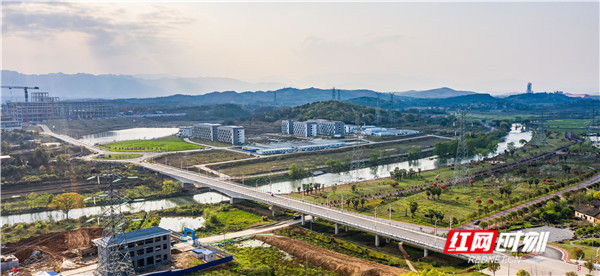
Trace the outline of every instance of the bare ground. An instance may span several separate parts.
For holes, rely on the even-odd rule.
[[[308,257],[308,261],[312,264],[322,267],[328,270],[336,271],[342,275],[359,276],[386,276],[399,275],[410,271],[365,260],[349,256],[335,252],[313,245],[287,237],[266,235],[257,235],[253,238],[263,241],[284,251],[298,258],[304,258]]]

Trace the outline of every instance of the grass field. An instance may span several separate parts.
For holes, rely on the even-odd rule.
[[[267,157],[227,164],[212,166],[210,167],[232,176],[246,176],[288,169],[290,165],[294,163],[302,165],[314,164],[316,166],[324,165],[328,159],[345,160],[351,157],[352,148],[339,149],[326,151],[320,151],[298,154],[291,154],[274,157]],[[436,143],[445,140],[433,137],[426,137],[418,139],[398,142],[392,142],[365,146],[363,152],[364,159],[368,159],[371,154],[385,155],[383,154],[392,155],[407,153],[412,146],[419,146],[423,148],[432,146]]]
[[[228,150],[209,150],[205,151],[186,153],[170,154],[156,159],[157,162],[165,164],[167,161],[172,164],[181,165],[183,161],[183,166],[191,166],[201,164],[205,164],[225,161],[246,159],[252,157],[247,154],[232,151]]]
[[[125,152],[155,152],[160,151],[164,152],[169,151],[178,151],[205,148],[201,146],[185,142],[180,138],[173,136],[169,136],[167,137],[159,138],[148,140],[131,140],[115,142],[110,143],[100,146],[101,148],[112,151]]]
[[[589,119],[558,119],[554,120],[550,120],[546,121],[546,125],[547,123],[551,128],[554,127],[587,127],[589,123]]]
[[[550,243],[553,245],[557,246],[566,250],[571,254],[571,259],[577,259],[580,257],[576,257],[574,253],[574,248],[578,248],[582,249],[584,253],[584,258],[583,256],[582,260],[589,260],[590,258],[595,259],[597,247],[595,247],[584,245],[574,245],[568,244],[554,243]]]
[[[212,141],[198,138],[190,138],[191,141],[201,144],[209,146],[218,147],[230,147],[233,145],[216,141]]]
[[[118,153],[120,154],[108,154],[103,156],[105,157],[101,157],[97,156],[93,158],[95,159],[110,160],[112,160],[131,159],[140,157],[143,155],[139,154],[122,154]]]

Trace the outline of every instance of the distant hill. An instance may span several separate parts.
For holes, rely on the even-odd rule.
[[[420,98],[396,97],[394,102],[388,101],[380,101],[378,106],[384,109],[404,109],[414,107],[449,107],[481,105],[498,104],[504,104],[507,102],[502,99],[496,98],[488,94],[480,94],[473,94],[454,97],[434,99],[436,98]],[[370,97],[361,97],[359,98],[350,99],[349,102],[360,105],[372,107],[377,107],[378,102],[376,98]]]
[[[290,119],[304,121],[314,119],[323,119],[341,121],[347,123],[354,124],[356,117],[356,113],[360,114],[362,123],[370,124],[374,124],[376,120],[376,109],[346,102],[336,101],[322,101],[289,108],[282,109],[255,115],[244,120],[255,121],[274,122],[280,120]],[[388,118],[388,112],[394,112],[394,116],[400,117],[400,112],[384,110],[380,112],[383,118]]]
[[[445,87],[435,89],[419,91],[412,90],[404,92],[398,92],[394,94],[401,96],[417,98],[447,98],[465,95],[477,94],[476,92],[470,91],[459,91],[446,87]]]
[[[575,102],[581,100],[581,98],[577,98],[569,97],[563,94],[545,93],[526,93],[524,94],[512,95],[504,98],[506,101],[523,104],[530,105],[538,105],[561,104]]]
[[[3,85],[24,86],[40,86],[40,92],[49,92],[51,96],[57,96],[63,99],[101,98],[105,99],[155,97],[177,94],[190,94],[195,95],[218,91],[226,91],[230,90],[245,91],[268,90],[278,89],[285,86],[278,83],[251,83],[229,78],[211,78],[207,77],[189,78],[164,77],[150,78],[146,76],[114,75],[70,74],[57,73],[36,75],[29,75],[7,70],[1,70],[1,81]],[[22,95],[17,93],[13,90],[14,101],[24,99]]]

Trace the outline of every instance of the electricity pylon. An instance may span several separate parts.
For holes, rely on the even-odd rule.
[[[364,164],[363,148],[360,144],[363,138],[362,129],[360,121],[360,116],[358,112],[356,112],[356,116],[355,121],[356,126],[353,132],[357,141],[353,148],[352,153],[352,160],[350,166],[351,171],[359,170],[365,167]]]
[[[115,173],[105,173],[88,179],[96,178],[100,186],[101,179],[105,179],[109,182],[102,196],[106,204],[103,208],[101,220],[103,224],[103,231],[101,240],[106,243],[104,252],[99,252],[98,261],[98,266],[95,275],[109,276],[133,275],[135,274],[127,246],[127,242],[124,231],[124,226],[127,222],[127,218],[121,213],[121,207],[130,200],[116,189],[117,183],[121,180],[121,176]]]
[[[544,127],[545,123],[544,113],[542,113],[540,117],[538,119],[538,125],[536,129],[536,140],[535,142],[536,146],[543,146],[547,145],[547,143],[545,131]]]

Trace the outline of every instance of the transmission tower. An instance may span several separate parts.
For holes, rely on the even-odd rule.
[[[380,93],[377,93],[377,99],[376,116],[376,124],[378,127],[381,126],[382,122],[381,113],[381,104]]]
[[[363,138],[362,129],[360,121],[360,114],[356,111],[355,123],[356,127],[355,127],[353,132],[357,141],[353,148],[352,153],[352,160],[350,166],[350,170],[353,171],[359,170],[365,167],[364,162],[363,149],[360,144]]]
[[[274,91],[274,105],[277,106],[277,91]]]
[[[106,242],[105,251],[99,252],[98,261],[98,266],[96,271],[96,275],[109,276],[134,275],[135,274],[127,246],[127,242],[123,227],[127,221],[126,217],[121,213],[121,206],[129,200],[116,189],[116,185],[121,179],[120,175],[113,173],[107,173],[96,177],[99,185],[102,178],[108,181],[108,185],[104,191],[103,198],[106,204],[103,208],[102,217],[101,219],[104,227],[102,235],[102,240]]]
[[[336,91],[337,91],[337,100],[340,101],[341,101],[341,92],[338,88]]]
[[[332,100],[336,100],[336,91],[335,86],[332,90]]]
[[[544,127],[545,123],[544,113],[542,113],[538,120],[538,125],[536,129],[536,139],[535,144],[538,146],[543,146],[547,145],[546,136]]]
[[[454,191],[454,186],[458,185],[462,185],[465,192],[469,180],[469,176],[468,169],[466,161],[468,157],[467,139],[465,135],[466,131],[466,117],[470,110],[468,109],[462,110],[457,110],[458,126],[458,132],[459,136],[458,139],[456,156],[454,164],[454,179],[452,187]]]

